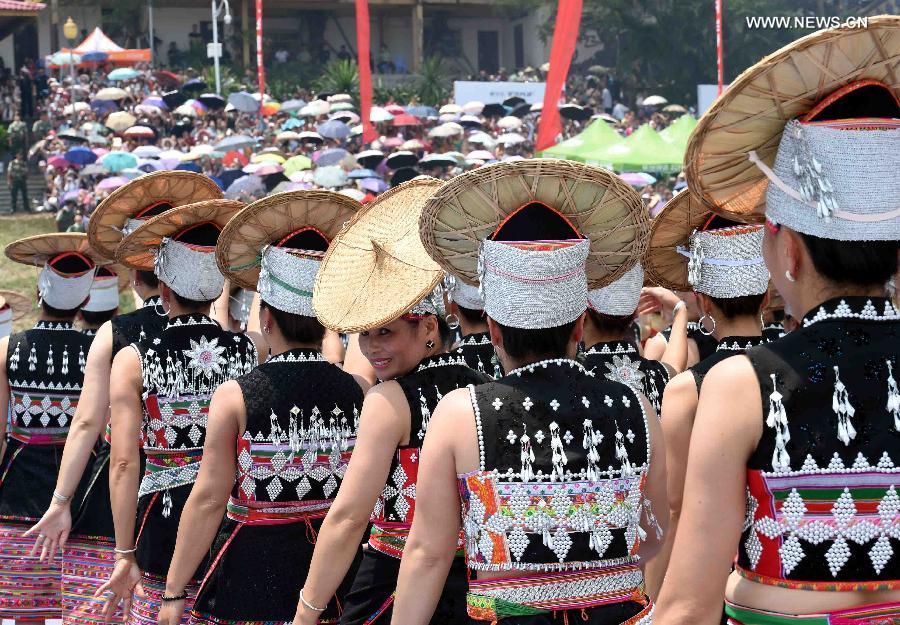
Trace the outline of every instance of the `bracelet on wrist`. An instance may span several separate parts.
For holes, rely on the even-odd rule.
[[[673,317],[679,310],[686,308],[686,304],[683,300],[679,300],[675,305],[672,310]]]
[[[303,588],[300,591],[300,600],[303,605],[310,610],[319,613],[323,612],[328,608],[320,608],[316,607],[311,604],[304,598],[303,593]]]
[[[53,501],[59,503],[64,504],[70,502],[72,496],[63,495],[58,492],[54,490],[52,496]]]
[[[117,547],[113,549],[116,555],[127,555],[134,554],[136,551],[136,547],[135,547],[128,549],[121,549]]]
[[[175,595],[170,595],[164,594],[160,599],[162,603],[171,602],[185,600],[187,597],[185,590],[180,593]]]

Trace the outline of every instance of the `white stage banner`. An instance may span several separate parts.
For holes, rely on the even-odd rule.
[[[486,104],[491,103],[502,102],[506,99],[515,96],[523,98],[526,102],[531,104],[543,102],[546,83],[542,82],[493,82],[471,81],[454,81],[454,102],[461,105],[471,101],[479,101]]]

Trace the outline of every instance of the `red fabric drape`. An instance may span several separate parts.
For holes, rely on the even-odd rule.
[[[367,0],[356,0],[356,17],[358,64],[360,91],[360,112],[363,129],[363,143],[369,143],[377,139],[377,133],[369,118],[372,104],[372,83],[370,59],[371,55],[370,48],[370,24]]]
[[[544,150],[554,145],[561,130],[561,126],[558,105],[576,46],[582,12],[582,0],[559,0],[551,50],[550,64],[537,140],[535,146],[536,150]]]
[[[259,91],[261,98],[265,93],[265,75],[263,55],[263,0],[256,0],[256,35],[257,53],[258,75]],[[262,99],[261,104],[262,107]]]
[[[724,74],[723,51],[723,31],[722,0],[716,0],[715,5],[716,31],[717,61],[717,75],[718,87],[717,94],[721,96],[724,86]]]

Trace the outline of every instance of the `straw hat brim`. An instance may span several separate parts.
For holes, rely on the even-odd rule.
[[[123,238],[122,229],[128,220],[145,208],[159,202],[166,202],[176,207],[191,203],[223,198],[222,191],[214,181],[203,175],[188,171],[174,170],[167,170],[150,173],[135,179],[115,190],[100,203],[90,218],[87,233],[92,246],[107,258],[112,259],[116,258],[116,248]]]
[[[115,274],[118,282],[117,287],[118,291],[121,292],[125,291],[129,286],[131,282],[131,277],[129,268],[119,263],[112,263],[104,266],[104,268]]]
[[[260,271],[259,259],[262,248],[268,244],[275,243],[299,229],[310,226],[320,231],[331,241],[337,236],[341,229],[362,207],[358,202],[342,194],[323,190],[300,190],[271,195],[249,204],[230,220],[220,235],[217,246],[216,257],[221,272],[234,284],[246,289],[256,290]]]
[[[419,219],[426,202],[443,184],[438,180],[421,177],[388,190],[358,212],[332,242],[317,274],[313,299],[313,307],[321,323],[332,330],[350,333],[364,331],[390,323],[410,310],[440,283],[443,273],[426,251],[419,236]]]
[[[148,220],[141,226],[124,238],[119,245],[116,252],[118,262],[132,269],[148,271],[153,270],[157,249],[164,238],[169,238],[192,225],[206,223],[214,223],[220,228],[224,228],[228,221],[246,205],[236,200],[215,199],[180,206]]]
[[[33,301],[24,295],[15,291],[7,290],[0,290],[0,298],[5,304],[9,306],[12,312],[12,320],[16,321],[27,315],[33,309]],[[4,305],[0,303],[0,308]]]
[[[694,195],[688,190],[684,190],[669,201],[652,222],[643,264],[649,282],[676,291],[689,291],[693,289],[688,280],[688,259],[677,251],[678,246],[687,247],[690,238],[694,231],[700,229],[713,213]]]
[[[421,238],[431,257],[448,272],[473,285],[478,283],[478,254],[481,241],[491,235],[509,214],[530,202],[540,202],[560,212],[591,242],[586,272],[590,290],[603,287],[620,277],[637,262],[641,255],[649,222],[648,213],[636,191],[614,174],[603,169],[571,161],[551,159],[530,159],[489,165],[456,177],[447,183],[429,201],[421,218]]]
[[[783,130],[787,122],[808,112],[827,95],[848,84],[863,79],[876,79],[889,87],[900,96],[900,16],[870,17],[866,28],[841,28],[820,31],[797,40],[763,59],[742,73],[702,117],[690,137],[685,156],[685,171],[688,185],[707,207],[726,218],[751,223],[764,222],[767,177],[747,158],[752,149],[769,167],[773,166]]]
[[[77,252],[82,254],[98,264],[105,264],[109,260],[90,246],[87,235],[83,233],[47,233],[30,236],[10,243],[5,249],[5,253],[8,258],[17,263],[42,267],[51,259],[60,254],[68,252]]]

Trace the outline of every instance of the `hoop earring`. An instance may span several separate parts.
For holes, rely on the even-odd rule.
[[[160,297],[159,303],[154,304],[154,312],[159,316],[164,317],[168,317],[169,311],[166,311],[163,306],[164,302]],[[162,312],[159,311],[162,310]]]
[[[266,335],[269,335],[271,332],[270,326],[266,325],[267,326],[264,326],[263,330]]]
[[[432,349],[435,347],[436,343],[431,339],[429,339],[425,344],[428,349]]]
[[[698,320],[699,331],[705,336],[711,336],[715,332],[716,326],[716,322],[715,318],[710,315],[704,313],[702,317]],[[703,321],[707,317],[712,323],[712,330],[706,331]]]
[[[452,313],[450,313],[445,316],[445,320],[448,326],[451,330],[455,330],[459,328],[460,322],[458,316]]]
[[[786,270],[785,273],[785,277],[788,281],[792,283],[796,282],[796,277],[792,274],[790,270]]]

